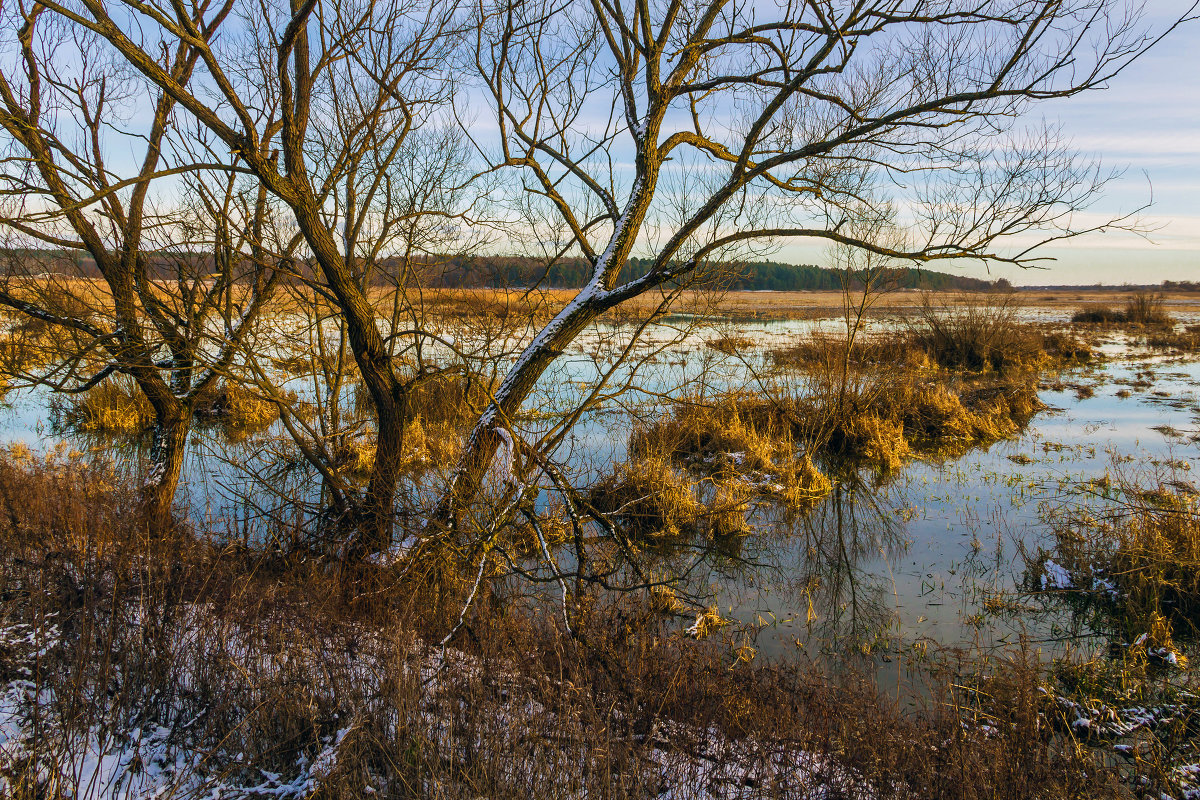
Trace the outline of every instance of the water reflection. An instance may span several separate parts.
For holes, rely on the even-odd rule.
[[[1066,387],[1045,387],[1040,398],[1054,410],[1039,415],[1023,436],[945,463],[912,462],[886,486],[854,472],[838,476],[832,492],[807,513],[793,514],[761,504],[748,513],[755,532],[744,536],[698,536],[684,547],[640,553],[641,566],[657,575],[679,576],[696,598],[719,604],[722,614],[763,629],[756,640],[761,654],[784,657],[800,648],[807,653],[884,653],[926,636],[947,644],[1002,638],[1029,618],[1010,621],[988,613],[985,631],[978,626],[983,587],[993,594],[1018,590],[1021,578],[1015,543],[1028,542],[1032,551],[1046,531],[1034,508],[1045,487],[1102,475],[1112,462],[1108,449],[1143,459],[1168,459],[1200,469],[1196,448],[1186,435],[1196,431],[1200,402],[1193,390],[1200,381],[1200,362],[1113,350],[1113,360],[1087,375],[1095,393],[1083,398]],[[276,428],[233,442],[214,429],[196,428],[190,441],[180,497],[200,523],[244,539],[267,526],[296,541],[320,534],[321,480]],[[668,393],[699,379],[735,383],[745,364],[715,360],[699,333],[680,343],[675,331],[663,330],[659,348],[642,368],[653,380],[646,383],[649,410],[610,402],[583,418],[561,444],[561,458],[586,485],[589,469],[599,474],[624,457],[633,413],[654,414],[654,394]],[[53,428],[45,390],[14,389],[5,397],[9,407],[0,414],[0,437],[47,449],[57,443],[86,452],[98,452],[137,475],[149,443],[142,437],[114,437]],[[546,410],[568,407],[597,378],[602,358],[568,353],[539,398]],[[746,326],[746,336],[785,339],[813,328],[808,321]],[[428,490],[417,476],[404,488],[410,498]],[[555,423],[531,419],[530,430]]]
[[[872,652],[891,643],[897,628],[895,583],[890,579],[892,563],[907,551],[907,538],[890,489],[872,484],[858,471],[839,476],[830,495],[811,513],[797,517],[788,533],[797,541],[794,549],[797,559],[792,583],[805,601],[805,633],[808,639],[798,644],[828,652]]]

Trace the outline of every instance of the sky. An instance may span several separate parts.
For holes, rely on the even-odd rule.
[[[979,266],[963,265],[935,269],[980,277],[1006,278],[1016,285],[1157,283],[1166,280],[1200,280],[1200,22],[1191,22],[1176,30],[1112,81],[1109,88],[1043,106],[1038,110],[1047,121],[1058,122],[1079,151],[1098,156],[1105,166],[1123,173],[1107,187],[1104,199],[1093,208],[1096,221],[1127,213],[1153,200],[1153,204],[1138,217],[1154,231],[1145,237],[1123,232],[1099,233],[1044,249],[1043,254],[1057,259],[1041,270],[992,265],[990,272]],[[780,261],[823,264],[829,259],[823,247],[790,246],[774,256]],[[1184,12],[1188,4],[1174,0],[1149,0],[1150,23]]]

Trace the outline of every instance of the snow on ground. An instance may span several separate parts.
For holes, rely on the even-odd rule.
[[[42,673],[42,660],[54,657],[64,641],[57,626],[0,625],[0,674],[10,678],[0,691],[0,797],[17,793],[17,782],[31,777],[51,794],[81,800],[122,800],[299,798],[311,796],[335,770],[354,723],[322,739],[317,755],[300,755],[286,773],[258,769],[231,775],[214,748],[188,734],[193,722],[182,707],[154,715],[154,720],[133,718],[113,724],[114,714],[96,714],[109,724],[74,725],[61,722],[63,703]],[[715,729],[703,733],[670,722],[654,724],[649,735],[649,760],[643,763],[645,781],[660,788],[658,797],[670,800],[731,800],[772,795],[783,787],[789,797],[817,800],[834,797],[866,800],[874,795],[868,784],[828,757],[784,746],[729,739]],[[453,757],[462,750],[440,689],[477,668],[474,658],[456,651],[433,650],[418,660],[420,679],[427,696],[421,715],[429,739],[443,757]],[[553,743],[563,722],[536,702],[515,695],[499,707],[487,740],[519,747],[521,738],[533,731]],[[561,797],[585,797],[576,778],[591,757],[585,748],[571,747],[569,737],[559,751],[540,755],[560,764]],[[371,665],[363,664],[360,675],[381,675]],[[508,759],[510,747],[501,745],[500,759]],[[511,758],[513,771],[521,770],[520,758]]]

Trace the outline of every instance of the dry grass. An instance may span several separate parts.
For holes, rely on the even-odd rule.
[[[1095,356],[1090,346],[1073,335],[1059,331],[1047,331],[1037,326],[1022,323],[1019,318],[1020,308],[1012,294],[974,294],[959,296],[953,303],[944,297],[927,295],[918,310],[907,322],[911,345],[923,351],[932,362],[945,369],[960,372],[1006,375],[1049,369],[1059,369],[1089,362]]]
[[[224,380],[199,400],[195,410],[196,417],[221,425],[228,432],[248,433],[263,430],[279,419],[280,412],[277,404],[260,396],[234,381]],[[290,406],[295,407],[299,400],[295,393],[289,392],[284,399]]]
[[[1200,497],[1188,484],[1159,483],[1146,490],[1130,477],[1118,474],[1115,478],[1082,487],[1082,494],[1058,505],[1050,516],[1057,544],[1052,558],[1070,573],[1075,587],[1112,610],[1110,617],[1129,642],[1145,633],[1153,646],[1172,647],[1172,637],[1178,632],[1194,640],[1200,632]]]
[[[949,456],[1017,433],[1040,407],[1034,382],[1027,379],[964,380],[931,373],[902,373],[888,370],[854,375],[845,388],[830,374],[815,376],[801,392],[771,397],[736,392],[701,401],[693,398],[676,405],[671,415],[638,428],[630,437],[630,453],[636,456],[659,452],[675,463],[704,474],[758,474],[772,476],[782,486],[778,494],[795,507],[803,508],[828,492],[829,482],[813,465],[811,457],[844,459],[890,472],[915,455]]]
[[[757,347],[757,342],[752,338],[728,333],[724,333],[705,342],[706,346],[725,355],[738,355],[750,352]]]
[[[949,383],[934,382],[917,377],[899,377],[880,385],[858,387],[838,402],[834,393],[796,398],[793,415],[809,421],[813,441],[822,450],[850,460],[890,470],[898,468],[906,458],[916,454],[946,457],[1016,434],[1040,407],[1034,386],[1025,382]]]
[[[109,378],[83,393],[53,395],[50,408],[57,423],[62,426],[95,433],[134,435],[150,430],[155,421],[153,408],[132,379],[122,375]],[[276,404],[232,381],[223,380],[197,402],[195,413],[198,420],[217,425],[228,435],[236,437],[263,430],[279,418],[279,410]],[[295,407],[299,400],[294,393],[288,393],[284,400]]]
[[[647,457],[618,464],[613,473],[589,488],[587,496],[589,503],[599,512],[622,523],[630,538],[641,540],[676,540],[694,535],[704,509],[697,495],[696,482],[683,471],[674,467],[665,458]]]
[[[753,486],[759,495],[764,495],[795,509],[808,508],[831,490],[829,481],[798,447],[790,420],[768,400],[749,393],[732,393],[709,399],[693,398],[677,403],[671,416],[637,428],[630,436],[629,451],[632,457],[661,459],[700,475],[712,477],[720,483],[740,480]]]
[[[1183,331],[1166,331],[1154,333],[1146,337],[1146,345],[1152,348],[1183,353],[1192,353],[1200,351],[1200,326],[1191,325],[1185,327]]]
[[[910,337],[900,334],[864,337],[855,344],[849,358],[850,365],[861,369],[870,366],[887,366],[899,369],[916,370],[928,368],[931,364],[927,354],[921,349],[913,346]],[[772,349],[767,353],[774,365],[781,368],[804,369],[834,369],[846,361],[846,340],[844,336],[817,332],[798,341]]]
[[[1083,307],[1073,315],[1072,322],[1082,324],[1149,326],[1169,325],[1173,319],[1165,312],[1165,295],[1146,291],[1137,291],[1128,297],[1123,308],[1118,309],[1111,306],[1095,303]]]
[[[1200,498],[1189,485],[1170,476],[1126,474],[1118,469],[1112,475],[1077,487],[1044,506],[1044,516],[1055,534],[1053,550],[1026,554],[1026,578],[1029,588],[1060,600],[1090,628],[1104,635],[1099,646],[1071,652],[1056,660],[1048,676],[1046,696],[1069,713],[1068,725],[1086,732],[1097,747],[1116,745],[1147,796],[1189,797],[1200,791],[1196,762],[1200,759],[1200,681],[1186,654],[1194,652],[1200,628]]]
[[[419,473],[434,466],[454,463],[460,454],[466,426],[470,425],[490,400],[495,385],[493,380],[479,374],[447,372],[416,382],[408,397],[410,417],[404,431],[404,472]],[[352,477],[366,477],[371,471],[374,461],[374,446],[364,438],[346,439],[340,446],[336,460],[340,468]],[[370,394],[362,383],[353,386],[354,413],[366,416],[372,409]]]
[[[1067,368],[1089,363],[1096,355],[1088,343],[1071,334],[1022,323],[1017,318],[1018,309],[1002,296],[982,295],[977,300],[959,297],[955,303],[927,299],[918,311],[906,318],[904,329],[884,334],[860,336],[848,356],[845,336],[818,333],[768,352],[776,367],[834,372],[846,366],[859,371],[884,368],[909,371],[926,371],[939,368],[955,373],[992,373],[1006,376],[1025,372]]]
[[[538,611],[497,598],[478,603],[470,618],[471,633],[443,655],[424,643],[442,635],[462,596],[458,590],[438,594],[385,569],[337,570],[296,553],[245,549],[185,530],[151,540],[130,512],[134,500],[118,476],[104,467],[7,451],[0,458],[0,679],[34,716],[9,717],[0,768],[8,797],[61,797],[84,786],[77,767],[89,749],[129,782],[162,777],[160,797],[285,795],[291,785],[316,798],[396,797],[474,798],[694,796],[785,798],[815,796],[993,800],[1111,796],[1110,770],[1036,728],[1031,677],[1017,674],[1010,694],[995,693],[1011,726],[964,725],[963,703],[936,704],[907,713],[855,673],[745,661],[718,627],[702,642],[683,634],[646,604],[612,597],[578,618],[583,645]]]
[[[74,394],[53,395],[51,402],[51,411],[57,423],[63,426],[90,432],[98,432],[133,435],[146,431],[154,424],[154,412],[149,402],[133,380],[126,376],[120,375],[105,380],[85,392]]]

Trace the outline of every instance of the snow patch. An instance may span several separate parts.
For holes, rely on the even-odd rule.
[[[1067,569],[1048,558],[1044,564],[1044,573],[1041,578],[1041,589],[1046,590],[1063,590],[1073,588],[1072,576]]]

